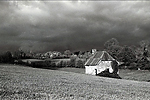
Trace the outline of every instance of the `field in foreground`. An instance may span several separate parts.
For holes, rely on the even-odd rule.
[[[54,70],[40,69],[32,68],[24,66],[24,67],[17,65],[0,65],[0,99],[5,100],[25,99],[30,100],[28,99],[35,100],[91,100],[143,100],[149,100],[150,96],[150,83],[148,82],[141,82],[128,80],[107,78],[76,73],[62,71]]]

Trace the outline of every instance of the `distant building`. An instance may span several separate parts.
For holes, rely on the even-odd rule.
[[[94,54],[98,51],[95,49],[90,50],[92,51],[92,54]]]
[[[107,69],[109,69],[109,72],[112,73],[114,72],[114,68],[112,68],[112,63],[110,62],[115,61],[117,61],[105,51],[98,51],[100,52],[95,52],[93,56],[92,56],[86,61],[85,66],[85,73],[88,74],[95,75],[100,73],[106,70]]]
[[[61,54],[60,52],[56,51],[50,51],[48,52],[47,52],[43,55],[47,58],[59,57]]]

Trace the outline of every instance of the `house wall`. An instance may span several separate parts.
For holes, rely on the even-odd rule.
[[[95,69],[97,69],[97,66],[85,66],[85,74],[87,74],[96,75]]]
[[[111,65],[111,61],[100,61],[98,65],[97,66],[97,74],[102,72],[103,71],[107,69],[109,69],[109,72],[112,73],[113,73],[113,70]]]
[[[113,73],[113,70],[111,66],[111,61],[100,61],[98,65],[94,66],[85,66],[85,74],[87,74],[96,75],[96,71],[97,69],[97,74],[102,72],[103,71],[107,69],[109,69],[109,72],[112,73]]]

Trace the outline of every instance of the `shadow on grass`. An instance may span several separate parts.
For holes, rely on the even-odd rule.
[[[107,77],[111,78],[122,79],[118,74],[113,73],[109,73],[109,71],[107,70],[104,71],[96,75],[97,76]]]

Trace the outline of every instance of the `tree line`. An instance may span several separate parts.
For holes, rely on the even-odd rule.
[[[13,58],[11,53],[12,52],[8,51],[0,54],[0,63],[12,63],[13,62]]]
[[[149,50],[149,46],[150,42],[148,40],[144,40],[140,41],[138,45],[136,46],[130,46],[124,45],[126,46],[120,46],[118,40],[114,38],[113,38],[109,40],[104,43],[104,49],[113,57],[120,62],[124,62],[125,63],[121,65],[124,65],[121,67],[125,68],[123,67],[130,69],[150,69],[150,58],[149,60],[150,55]]]
[[[138,45],[136,46],[126,46],[128,45],[122,46],[120,45],[117,39],[113,38],[109,40],[107,40],[104,44],[104,50],[106,51],[113,57],[118,61],[120,62],[124,62],[120,68],[138,69],[150,69],[150,54],[149,52],[150,48],[149,46],[150,42],[148,40],[144,40],[140,41]],[[0,54],[0,63],[12,63],[15,61],[13,60],[23,59],[34,58],[31,56],[27,56],[26,53],[21,50],[20,50],[13,52],[13,53],[9,51],[5,52]],[[83,68],[84,66],[85,61],[83,61],[80,59],[77,60],[77,57],[70,57],[70,63],[61,61],[59,64],[59,67],[69,66],[74,67]],[[81,56],[83,54],[80,52],[74,52],[75,55]],[[82,56],[82,57],[87,59],[90,56]],[[67,54],[68,54],[72,53],[69,51],[64,52]],[[55,64],[51,63],[51,66],[56,66]]]

